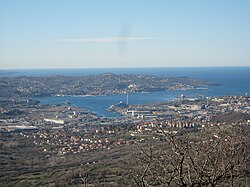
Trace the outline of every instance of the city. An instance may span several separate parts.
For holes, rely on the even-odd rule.
[[[250,34],[250,0],[245,0],[176,0],[125,0],[90,0],[44,0],[40,1],[28,0],[0,0],[0,187],[248,187],[250,183]]]
[[[207,130],[212,131],[212,137],[217,139],[221,138],[218,129],[230,126],[238,126],[249,127],[250,123],[250,96],[240,96],[210,97],[200,96],[196,98],[186,98],[183,94],[173,101],[153,104],[135,105],[120,104],[114,105],[113,110],[122,114],[121,118],[111,118],[101,117],[92,112],[72,106],[68,103],[53,105],[40,104],[40,102],[32,99],[8,99],[6,98],[1,100],[1,120],[0,124],[1,142],[1,164],[3,168],[1,175],[1,181],[5,181],[7,176],[12,178],[8,185],[13,185],[15,181],[23,185],[36,180],[41,175],[45,175],[41,180],[43,185],[49,184],[53,184],[55,179],[48,180],[45,176],[50,175],[61,167],[68,167],[78,172],[77,176],[73,177],[77,184],[81,178],[82,167],[88,168],[89,175],[93,167],[106,164],[108,158],[115,158],[124,160],[125,154],[130,163],[132,155],[138,153],[134,150],[139,145],[146,146],[149,141],[164,143],[164,134],[169,132],[177,134],[180,130],[187,133],[199,133]],[[113,176],[115,174],[112,169],[106,167],[106,170],[96,171],[92,171],[92,177],[88,179],[90,185],[97,179],[95,175],[104,172],[103,177],[112,182],[117,183],[118,178]],[[130,165],[126,161],[121,168],[120,162],[110,163],[110,167],[118,170],[123,179],[129,180],[130,171],[121,169],[123,167],[133,167],[135,163]],[[20,180],[20,176],[26,176],[25,172],[32,173],[38,176],[25,181]],[[22,158],[22,151],[18,146],[25,150],[26,159]],[[119,184],[131,184],[121,180]],[[115,156],[118,150],[121,156]],[[60,172],[63,179],[66,174]],[[102,184],[110,185],[112,183],[106,182]],[[111,173],[106,177],[105,172]],[[104,156],[108,153],[109,157]],[[26,164],[19,165],[21,162]],[[20,167],[20,171],[16,169]]]

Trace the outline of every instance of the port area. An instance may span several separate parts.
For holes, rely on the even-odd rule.
[[[154,140],[154,145],[159,147],[164,146],[164,133],[191,132],[192,136],[200,132],[209,132],[215,140],[220,138],[220,131],[217,130],[231,125],[244,126],[248,127],[250,124],[250,98],[247,96],[228,96],[224,97],[218,97],[194,99],[180,99],[175,101],[153,104],[130,106],[126,108],[113,108],[125,116],[118,118],[108,118],[97,116],[95,113],[69,105],[69,103],[65,103],[58,105],[44,105],[35,100],[15,99],[1,99],[0,128],[0,162],[1,166],[0,173],[0,186],[15,186],[16,184],[26,186],[31,183],[46,186],[46,184],[56,185],[60,186],[70,181],[81,182],[81,178],[79,173],[92,175],[87,177],[89,185],[94,185],[101,175],[107,180],[101,184],[111,185],[115,183],[118,187],[121,181],[124,184],[131,184],[130,172],[123,168],[137,166],[138,146],[147,147],[149,141]],[[66,181],[69,175],[70,180]]]

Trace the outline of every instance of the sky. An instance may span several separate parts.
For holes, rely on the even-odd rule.
[[[218,66],[250,66],[250,0],[244,0],[119,0],[0,0],[0,69],[37,68],[97,68],[140,67],[183,67]]]

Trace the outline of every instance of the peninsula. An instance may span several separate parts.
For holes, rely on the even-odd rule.
[[[148,75],[122,74],[118,74],[107,73],[93,76],[55,76],[33,77],[24,76],[16,77],[0,77],[0,85],[2,89],[0,91],[0,97],[28,97],[26,98],[35,97],[44,97],[66,95],[109,95],[125,93],[138,92],[149,92],[169,90],[179,90],[194,89],[205,88],[212,85],[219,85],[217,84],[208,82],[194,79],[186,77],[164,77]]]

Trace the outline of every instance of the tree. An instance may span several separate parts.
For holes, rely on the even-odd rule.
[[[159,131],[164,138],[163,143],[151,141],[145,149],[140,144],[140,154],[138,160],[138,166],[132,169],[131,174],[136,185],[141,187],[152,186],[179,186],[192,187],[209,186],[213,187],[218,186],[233,186],[238,185],[244,181],[243,180],[250,168],[246,166],[249,160],[248,143],[249,137],[248,128],[237,126],[226,126],[213,129],[209,128],[200,132],[191,132],[179,131],[176,133],[170,130],[159,129]]]

